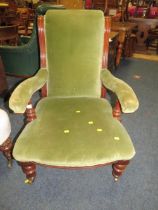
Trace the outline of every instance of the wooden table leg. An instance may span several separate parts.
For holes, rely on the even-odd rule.
[[[121,57],[123,49],[123,43],[119,43],[116,57],[116,66],[118,66],[120,62]]]
[[[1,57],[0,58],[0,94],[1,94],[6,90],[7,90],[8,87],[5,73],[4,68]]]
[[[119,32],[119,39],[118,37],[119,43],[116,57],[116,66],[119,65],[122,53],[123,49],[124,42],[125,40],[125,36],[126,32],[122,31],[124,32],[120,31]]]

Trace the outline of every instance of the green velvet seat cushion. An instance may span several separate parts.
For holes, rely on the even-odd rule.
[[[110,105],[107,100],[98,98],[88,98],[84,97],[68,98],[53,98],[49,97],[41,100],[38,104],[36,109],[37,111],[37,119],[28,124],[24,129],[22,133],[17,140],[13,151],[13,155],[16,160],[25,162],[28,161],[32,161],[37,163],[55,166],[72,167],[79,167],[90,166],[112,162],[118,160],[126,160],[130,159],[134,156],[135,152],[132,142],[127,132],[120,122],[112,117],[112,110]]]

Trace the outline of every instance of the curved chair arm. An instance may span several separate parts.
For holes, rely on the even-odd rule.
[[[137,110],[139,106],[139,103],[137,97],[134,92],[132,88],[127,84],[123,81],[119,79],[112,75],[110,71],[106,69],[105,69],[101,71],[101,80],[104,86],[108,89],[114,92],[117,96],[121,105],[122,111],[122,112],[127,113],[131,113]]]
[[[31,77],[32,78],[27,79],[24,81],[19,85],[17,87],[12,94],[9,101],[9,107],[16,113],[24,113],[26,109],[26,107],[32,95],[38,90],[43,87],[47,80],[48,73],[46,69],[40,69],[35,76]]]

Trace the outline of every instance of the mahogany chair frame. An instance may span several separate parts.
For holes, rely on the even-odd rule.
[[[1,146],[0,144],[0,153],[1,151],[6,159],[7,159],[8,163],[8,167],[11,167],[12,165],[12,154],[13,144],[9,136],[4,142]]]
[[[65,167],[45,165],[34,162],[19,162],[20,167],[21,165],[22,170],[26,176],[26,178],[25,183],[30,184],[33,182],[36,176],[36,165],[41,165],[53,168],[75,169],[86,169],[100,167],[106,165],[112,165],[112,175],[114,176],[114,180],[117,181],[118,179],[122,174],[125,169],[129,163],[129,160],[119,160],[119,161],[103,164],[87,167]],[[44,17],[39,15],[38,20],[38,30],[39,36],[40,50],[40,54],[41,68],[45,68],[46,66],[46,49],[45,42],[44,23]],[[108,59],[108,51],[109,43],[108,39],[110,30],[110,18],[106,16],[105,21],[106,29],[104,35],[104,47],[103,54],[102,67],[105,68],[107,67]],[[36,119],[36,115],[35,110],[32,105],[31,100],[27,106],[25,114],[26,114],[26,120],[28,123]],[[42,97],[46,97],[47,95],[47,91],[46,86],[45,84],[42,88],[41,93]],[[118,118],[118,112],[120,112],[120,108],[117,103],[116,111],[114,113],[114,117]],[[106,93],[106,89],[102,89],[102,97],[104,97]]]

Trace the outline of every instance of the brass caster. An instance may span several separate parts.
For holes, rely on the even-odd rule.
[[[9,169],[10,168],[12,167],[12,160],[8,160],[8,165],[7,163]]]
[[[118,177],[115,177],[114,180],[116,183],[118,181]]]
[[[31,179],[27,179],[23,182],[25,182],[25,184],[30,184],[31,186],[32,182],[33,184],[34,178],[29,178]]]

